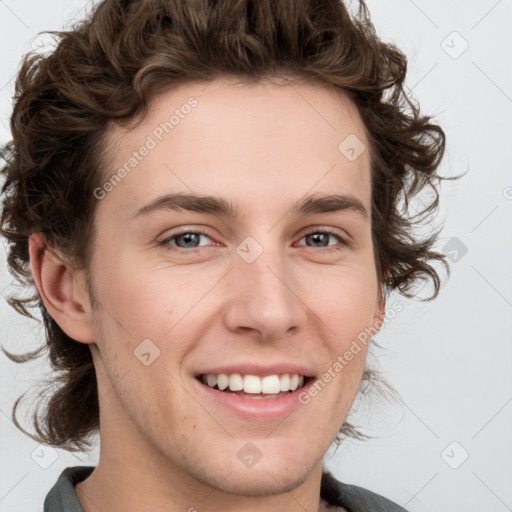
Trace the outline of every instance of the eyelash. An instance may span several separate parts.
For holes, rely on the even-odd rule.
[[[308,231],[302,235],[301,240],[310,235],[315,234],[328,234],[338,239],[340,243],[336,248],[331,246],[318,248],[323,253],[335,253],[350,245],[345,239],[336,232],[330,229],[317,227]],[[202,247],[189,249],[180,248],[169,242],[185,234],[194,234],[203,235],[211,239],[213,238],[205,231],[184,230],[174,234],[158,243],[168,250],[177,250],[178,252],[189,253],[196,253],[202,249]],[[314,247],[310,247],[311,249],[315,249]]]

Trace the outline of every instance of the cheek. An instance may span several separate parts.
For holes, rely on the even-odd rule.
[[[115,267],[105,268],[101,274],[101,282],[97,287],[101,303],[112,318],[107,320],[116,320],[124,330],[140,337],[163,337],[186,311],[191,309],[198,300],[197,296],[200,290],[195,289],[183,274],[167,272],[155,272],[129,262],[120,262]]]
[[[135,342],[147,338],[164,339],[173,328],[192,311],[202,316],[214,313],[225,306],[222,297],[236,297],[236,282],[230,282],[228,277],[219,283],[219,276],[225,272],[225,267],[213,265],[201,270],[200,266],[152,268],[133,258],[118,256],[116,261],[103,255],[103,261],[110,262],[98,268],[96,286],[101,303],[109,314],[108,322],[113,319],[124,331],[130,333]],[[313,314],[308,321],[325,330],[320,336],[331,346],[331,350],[339,353],[345,350],[345,346],[372,324],[377,292],[377,287],[375,271],[369,261],[342,262],[339,266],[308,263],[297,263],[293,271],[288,273],[289,286],[296,301],[303,307],[311,310]],[[226,287],[227,294],[222,291],[222,287]]]
[[[348,335],[352,336],[372,324],[374,320],[375,309],[377,304],[377,284],[375,275],[370,268],[361,268],[354,266],[350,268],[345,268],[329,274],[317,275],[314,280],[307,282],[307,304],[314,312],[318,314],[331,330],[345,340]]]
[[[375,309],[377,297],[377,284],[370,271],[366,273],[354,270],[350,272],[345,272],[336,278],[322,280],[321,292],[317,291],[311,299],[316,306],[312,308],[315,314],[322,320],[319,324],[323,330],[321,334],[329,359],[325,368],[325,379],[334,382],[333,390],[343,402],[350,401],[357,392],[365,365],[371,329],[375,321]]]

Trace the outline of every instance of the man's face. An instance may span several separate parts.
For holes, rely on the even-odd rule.
[[[231,493],[250,495],[296,487],[320,463],[346,417],[357,392],[365,365],[366,345],[336,372],[332,366],[350,347],[353,340],[383,312],[374,262],[370,213],[371,187],[369,152],[360,144],[368,144],[358,112],[347,98],[317,85],[237,85],[223,80],[208,84],[188,84],[161,96],[140,125],[130,131],[117,127],[110,132],[105,175],[111,184],[102,188],[95,219],[97,233],[91,269],[94,296],[100,305],[91,318],[96,337],[93,353],[98,376],[101,416],[102,454],[154,471],[156,466],[170,477],[178,469],[192,479]],[[201,374],[236,373],[262,376],[305,373],[309,387],[331,368],[331,379],[304,405],[297,400],[301,390],[282,398],[247,399],[230,392],[211,389],[200,381]],[[188,194],[218,198],[238,211],[238,215],[167,208],[164,200],[160,208],[140,210],[167,195]],[[295,211],[291,206],[311,196],[318,198],[328,195],[346,196],[345,206],[336,211]]]

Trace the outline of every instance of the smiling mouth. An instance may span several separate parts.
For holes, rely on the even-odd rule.
[[[236,394],[243,397],[255,399],[268,398],[278,398],[292,393],[301,389],[315,378],[297,374],[277,374],[261,377],[254,375],[244,375],[233,373],[235,374],[225,374],[211,375],[201,374],[197,378],[202,384],[212,389],[222,392]]]

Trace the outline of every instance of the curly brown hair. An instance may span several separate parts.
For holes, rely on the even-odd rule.
[[[419,282],[433,282],[432,299],[438,294],[441,282],[435,263],[448,267],[444,256],[432,249],[439,232],[420,238],[414,231],[416,224],[438,211],[440,175],[436,172],[446,147],[444,131],[423,114],[404,88],[407,65],[406,56],[394,45],[379,40],[363,0],[353,13],[339,0],[110,0],[100,2],[86,18],[65,31],[53,32],[58,44],[50,54],[27,53],[17,77],[11,122],[12,140],[2,148],[4,182],[0,232],[8,241],[8,265],[16,280],[34,292],[29,298],[9,297],[9,304],[22,314],[34,319],[28,308],[39,306],[47,339],[37,351],[17,356],[3,350],[12,361],[23,362],[39,357],[46,349],[54,372],[47,391],[55,384],[42,419],[35,412],[33,422],[37,435],[26,432],[16,420],[16,407],[23,396],[16,401],[11,415],[16,426],[35,440],[76,452],[92,445],[87,437],[99,429],[99,409],[97,381],[89,347],[68,337],[48,313],[34,284],[29,265],[29,237],[42,232],[50,245],[59,248],[77,268],[88,271],[94,244],[95,189],[103,182],[102,163],[105,135],[111,123],[128,124],[144,117],[154,96],[184,82],[209,81],[228,75],[251,81],[282,76],[337,87],[347,93],[362,115],[370,142],[372,183],[372,230],[377,274],[383,293],[395,290],[407,297],[414,296],[413,286]],[[434,192],[428,205],[415,216],[408,211],[409,201],[427,186]],[[339,432],[342,436],[360,438],[368,437],[346,421]],[[362,383],[377,379],[378,372],[365,368]]]

